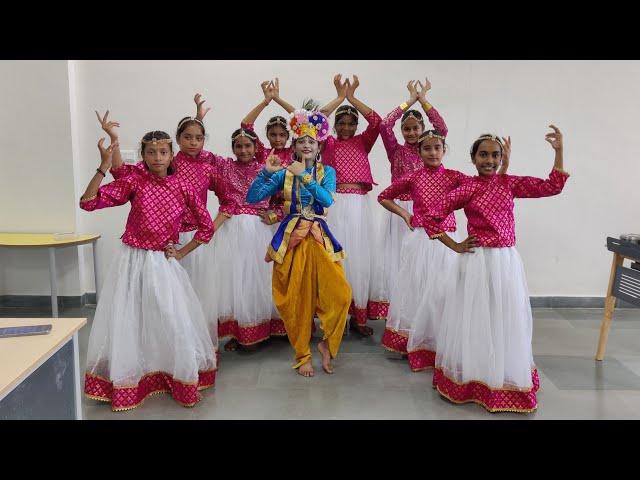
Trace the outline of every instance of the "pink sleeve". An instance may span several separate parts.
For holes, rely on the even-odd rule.
[[[399,145],[393,130],[395,124],[402,115],[403,111],[400,107],[396,107],[393,111],[388,114],[380,123],[380,135],[382,138],[383,143],[390,161],[393,154]]]
[[[410,178],[411,174],[407,174],[397,179],[388,187],[381,192],[378,196],[378,201],[385,200],[392,200],[405,193],[410,193],[410,186],[411,188]]]
[[[432,106],[426,113],[427,116],[430,122],[433,126],[435,130],[437,130],[441,134],[446,137],[448,132],[448,128],[444,120],[436,109]]]
[[[548,179],[544,179],[527,176],[508,176],[509,184],[515,198],[536,198],[552,196],[559,194],[562,190],[569,176],[568,173],[553,169],[549,175]]]
[[[208,211],[202,200],[198,197],[191,188],[186,188],[186,200],[187,206],[193,215],[198,225],[198,229],[194,237],[195,240],[199,243],[208,243],[214,235],[214,224]]]
[[[430,214],[423,215],[425,229],[430,238],[435,238],[445,231],[441,224],[449,215],[454,211],[464,207],[471,199],[476,190],[476,184],[472,181],[467,181],[462,183],[459,187],[453,190],[443,198],[439,205],[432,210]]]
[[[207,160],[211,166],[210,169],[210,175],[208,189],[212,191],[219,197],[219,190],[222,183],[223,178],[224,174],[224,166],[228,160],[223,157],[215,154],[211,154],[211,156]]]
[[[115,180],[125,177],[133,173],[139,164],[133,165],[124,163],[116,168],[112,168],[109,170]]]
[[[380,133],[380,125],[382,121],[381,117],[373,110],[364,118],[368,121],[368,126],[362,134],[362,139],[366,150],[368,154],[373,147]]]
[[[84,200],[80,199],[80,208],[87,211],[90,211],[122,205],[131,199],[136,186],[135,176],[128,176],[114,181],[100,187],[96,196],[92,198]]]

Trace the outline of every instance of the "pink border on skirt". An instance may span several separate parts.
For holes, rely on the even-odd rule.
[[[240,345],[250,345],[262,342],[273,336],[285,336],[286,334],[284,323],[281,319],[274,318],[257,325],[245,327],[240,326],[237,320],[233,319],[226,319],[218,324],[218,338],[231,337],[235,338]]]
[[[404,336],[393,330],[386,327],[382,339],[382,345],[388,350],[405,354],[407,354],[407,345],[408,337]]]
[[[537,398],[536,393],[540,387],[537,369],[532,369],[532,387],[529,391],[509,389],[493,389],[481,382],[476,381],[460,384],[447,377],[439,367],[435,369],[433,379],[433,385],[441,395],[455,403],[476,402],[490,412],[507,412],[530,413],[537,409]]]
[[[157,393],[170,392],[175,401],[184,406],[193,406],[201,400],[200,390],[214,386],[217,369],[198,372],[198,382],[194,384],[188,384],[172,378],[167,372],[154,372],[143,376],[136,385],[124,387],[114,387],[112,382],[102,377],[85,372],[85,395],[92,399],[111,402],[113,411],[129,410],[137,407],[149,396]]]

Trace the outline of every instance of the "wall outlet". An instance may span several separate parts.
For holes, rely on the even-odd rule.
[[[137,151],[133,150],[121,150],[120,152],[124,163],[129,164],[133,164],[137,163],[138,158]]]

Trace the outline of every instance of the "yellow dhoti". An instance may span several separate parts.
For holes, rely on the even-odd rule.
[[[322,244],[317,241],[315,231],[309,232],[311,225],[300,225],[301,229],[296,229],[291,236],[295,247],[288,250],[282,262],[274,264],[272,279],[273,300],[283,320],[289,340],[295,350],[296,362],[293,368],[297,368],[311,360],[310,344],[312,324],[314,316],[318,316],[332,359],[336,356],[343,336],[352,294],[351,289],[346,279],[342,265],[331,258]]]

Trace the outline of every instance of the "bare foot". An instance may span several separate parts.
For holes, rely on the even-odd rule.
[[[360,325],[355,322],[356,321],[351,321],[350,326],[351,329],[356,331],[360,334],[365,337],[373,335],[373,329],[365,325]]]
[[[297,373],[305,377],[310,377],[314,376],[314,372],[311,360],[308,361],[308,362],[302,365],[297,369]]]
[[[239,344],[235,338],[233,338],[227,342],[224,347],[224,350],[227,351],[235,351],[238,347]]]
[[[318,345],[318,349],[322,356],[322,367],[325,372],[329,374],[335,373],[331,363],[331,356],[326,341],[322,340]]]

